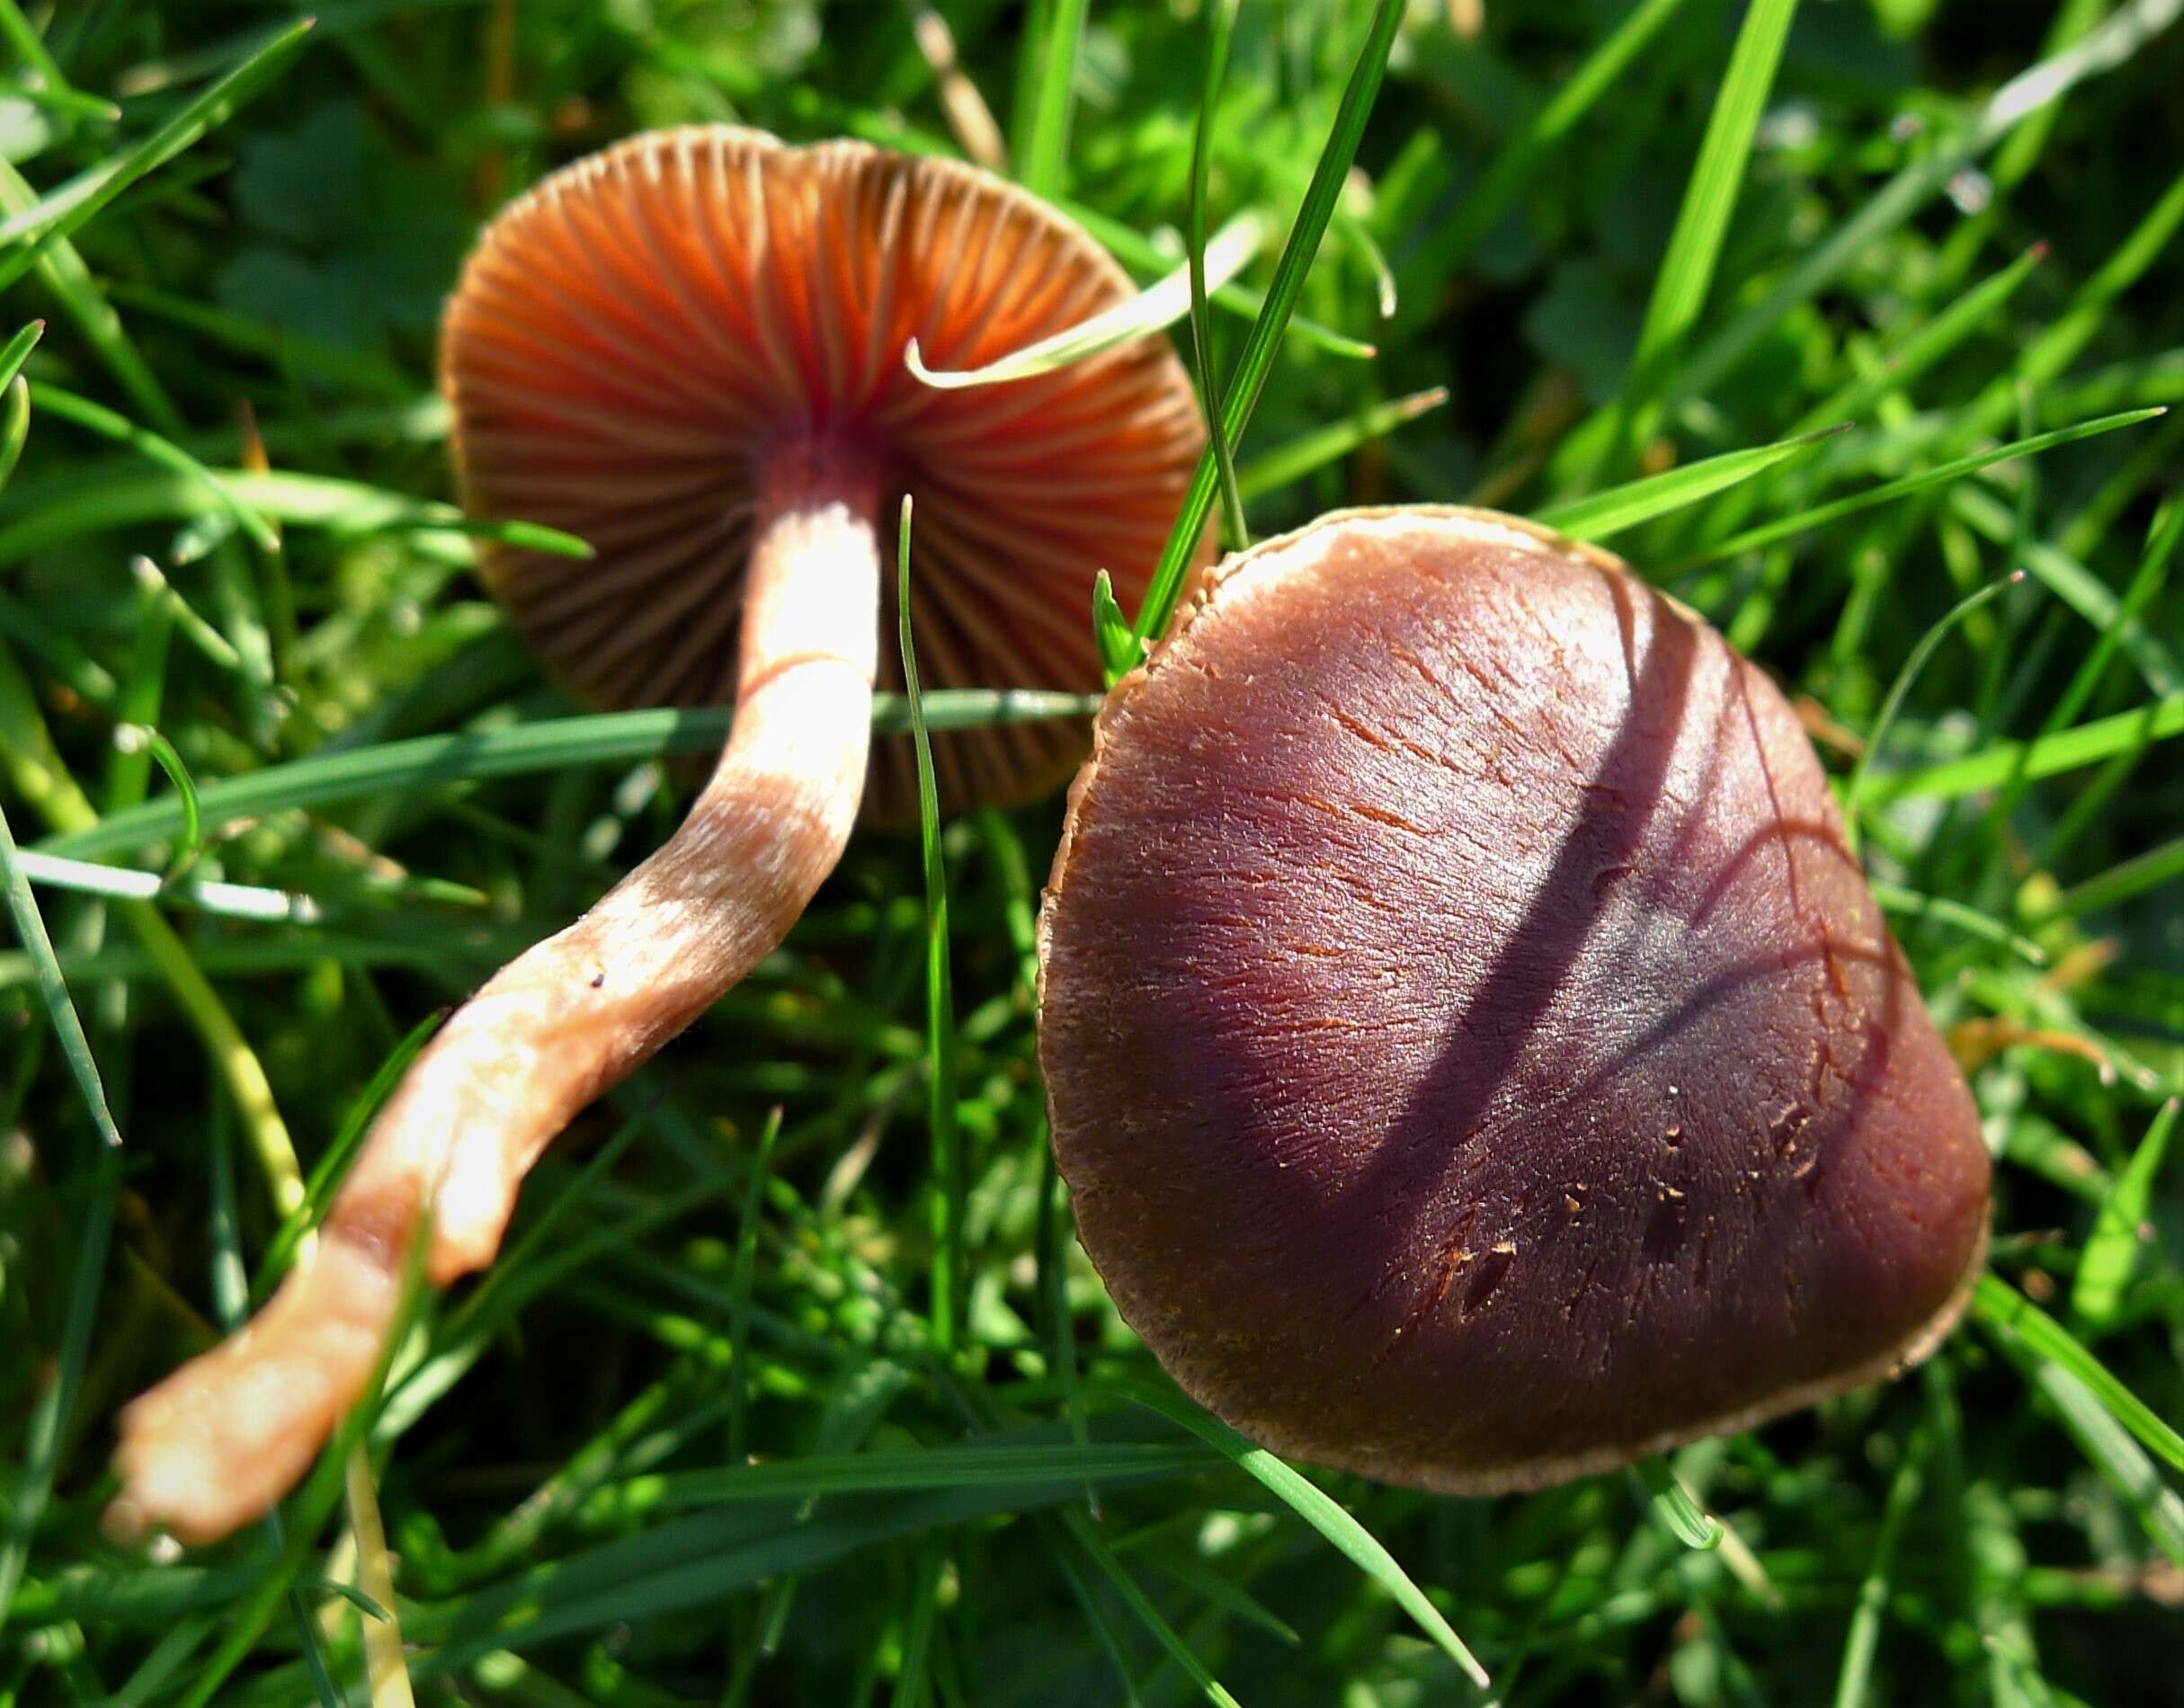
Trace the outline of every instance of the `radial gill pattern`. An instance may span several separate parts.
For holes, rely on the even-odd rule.
[[[642,136],[554,174],[500,216],[476,250],[444,324],[442,361],[463,498],[474,515],[546,523],[586,538],[598,556],[584,563],[486,542],[481,572],[526,637],[575,694],[604,707],[732,701],[741,585],[758,472],[773,445],[815,440],[875,459],[882,472],[881,537],[890,540],[902,493],[915,496],[912,615],[926,686],[1092,689],[1101,679],[1088,620],[1094,574],[1106,567],[1127,606],[1144,591],[1204,440],[1190,382],[1163,340],[1150,337],[1054,373],[993,387],[941,391],[917,381],[903,360],[912,337],[934,369],[978,368],[1128,298],[1130,280],[1088,236],[1031,197],[970,168],[840,141],[798,149],[748,130],[710,126]],[[1083,730],[1047,724],[941,737],[937,756],[944,800],[954,805],[1021,800],[1054,786],[1083,751]],[[867,809],[899,820],[915,796],[905,746],[891,741],[875,748]],[[891,564],[882,677],[896,686]]]

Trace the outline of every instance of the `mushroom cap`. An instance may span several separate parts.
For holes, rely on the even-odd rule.
[[[1040,1057],[1082,1241],[1123,1315],[1193,1397],[1276,1451],[1393,1481],[1471,1494],[1545,1485],[1763,1419],[1879,1377],[1931,1349],[1960,1312],[1983,1250],[1989,1168],[1973,1104],[1869,893],[1813,751],[1780,692],[1712,629],[1601,553],[1494,513],[1434,507],[1342,513],[1219,564],[1175,632],[1110,698],[1076,784],[1041,921]]]
[[[940,390],[915,379],[903,360],[914,335],[934,369],[976,369],[1128,298],[1131,280],[1087,235],[1038,200],[974,168],[842,141],[794,148],[752,130],[714,125],[641,135],[555,173],[504,210],[479,240],[445,316],[441,356],[461,497],[474,515],[542,522],[585,538],[598,553],[587,563],[481,541],[482,576],[551,671],[584,702],[605,707],[727,703],[735,699],[741,588],[759,478],[771,449],[814,440],[875,467],[882,541],[891,542],[902,493],[915,494],[913,620],[926,687],[1097,689],[1102,680],[1089,619],[1095,572],[1108,568],[1126,606],[1143,594],[1205,439],[1192,387],[1164,340],[1149,336],[1048,374],[991,387]],[[1083,754],[1083,727],[1047,723],[958,734],[935,742],[940,786],[949,804],[1012,803],[1051,789]],[[883,819],[915,813],[915,778],[900,737],[876,744],[865,804]],[[892,549],[885,567],[882,686],[898,686]]]

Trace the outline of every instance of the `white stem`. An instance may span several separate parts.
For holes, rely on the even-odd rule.
[[[298,1479],[369,1381],[396,1312],[406,1251],[428,1197],[433,1210],[427,1275],[439,1285],[492,1261],[524,1175],[572,1116],[672,1039],[779,944],[841,857],[861,797],[869,745],[881,577],[871,471],[800,445],[774,457],[760,493],[761,521],[748,565],[735,721],[715,772],[676,834],[573,925],[511,962],[462,1007],[419,1057],[382,1110],[313,1248],[249,1326],[137,1401],[123,1415],[116,1520],[126,1528],[157,1523],[189,1543],[217,1539],[263,1512]]]

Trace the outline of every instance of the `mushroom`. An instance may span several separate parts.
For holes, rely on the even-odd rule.
[[[1128,597],[1149,580],[1204,440],[1191,384],[1163,341],[1145,338],[1060,369],[988,388],[934,389],[905,369],[912,338],[933,368],[976,369],[1127,298],[1128,278],[1085,234],[1030,196],[971,168],[841,141],[797,149],[752,131],[715,126],[642,136],[557,173],[506,209],[483,236],[447,312],[441,355],[460,488],[472,514],[548,523],[591,541],[597,558],[582,563],[485,541],[480,573],[530,644],[578,697],[598,706],[736,704],[732,737],[679,832],[580,920],[507,965],[450,1020],[392,1095],[308,1256],[243,1333],[174,1374],[124,1414],[118,1521],[209,1541],[264,1511],[298,1477],[368,1380],[397,1306],[404,1255],[429,1203],[428,1278],[441,1285],[492,1260],[524,1174],[568,1119],[672,1038],[777,945],[839,858],[861,800],[883,820],[914,808],[914,778],[899,743],[869,758],[873,683],[899,681],[899,665],[876,643],[895,601],[881,566],[902,494],[915,493],[919,571],[912,616],[933,686],[1097,687],[1101,677],[1087,620],[1094,574],[1105,566]],[[948,804],[1015,803],[1059,785],[1083,751],[1081,728],[1017,726],[943,737],[935,759]]]
[[[1767,1419],[1894,1373],[1932,1349],[1962,1310],[1983,1252],[1990,1166],[1972,1102],[1851,854],[1818,761],[1783,695],[1705,624],[1601,552],[1493,512],[1429,506],[1339,514],[1218,565],[1174,633],[1110,697],[1075,785],[1041,921],[1040,1058],[1083,1243],[1124,1317],[1193,1398],[1273,1450],[1390,1481],[1465,1494],[1539,1487]]]

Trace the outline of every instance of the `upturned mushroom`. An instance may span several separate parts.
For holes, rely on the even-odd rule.
[[[472,514],[552,524],[593,544],[587,564],[486,542],[480,573],[548,667],[584,701],[611,707],[735,701],[733,735],[679,832],[579,921],[507,965],[450,1019],[390,1098],[308,1255],[244,1332],[178,1372],[125,1413],[118,1517],[201,1543],[262,1514],[298,1477],[367,1381],[397,1307],[405,1251],[430,1204],[429,1279],[441,1285],[492,1260],[524,1173],[574,1114],[671,1039],[780,940],[839,858],[860,805],[896,817],[915,800],[906,759],[885,747],[869,763],[873,685],[900,679],[878,635],[894,626],[881,546],[905,492],[916,495],[915,628],[931,686],[1097,688],[1101,675],[1085,618],[1097,570],[1135,593],[1156,563],[1204,437],[1190,383],[1163,340],[1145,338],[1060,369],[990,387],[937,390],[905,369],[911,339],[933,369],[975,369],[1114,306],[1132,290],[1126,275],[1086,235],[1035,199],[974,169],[842,141],[798,149],[750,131],[715,126],[640,137],[554,174],[504,211],[483,236],[446,315],[441,356],[461,495]],[[1018,802],[1058,785],[1083,751],[1081,729],[1021,726],[940,738],[938,776],[951,804]]]
[[[1391,1481],[1469,1494],[1542,1486],[1761,1420],[1892,1374],[1931,1350],[1961,1311],[1983,1256],[1990,1172],[1973,1105],[1868,888],[1813,751],[1780,693],[1708,627],[1601,552],[1492,512],[1422,507],[1337,515],[1222,563],[1174,633],[1110,698],[1075,786],[1041,921],[1041,1059],[1082,1241],[1124,1317],[1193,1397],[1271,1449]]]

